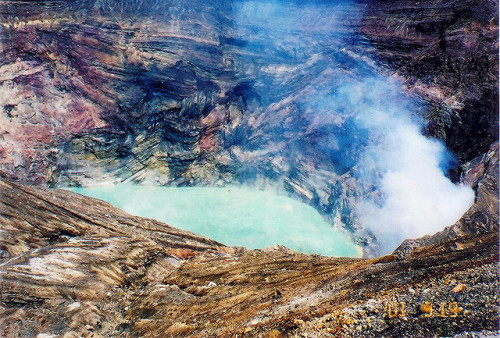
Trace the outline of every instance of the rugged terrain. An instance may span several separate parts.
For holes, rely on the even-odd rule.
[[[414,114],[426,118],[427,133],[442,139],[458,158],[450,174],[458,181],[462,164],[485,153],[498,136],[498,4],[494,1],[423,1],[415,5],[413,1],[284,2],[277,8],[274,1],[212,1],[208,3],[163,0],[145,1],[24,1],[7,0],[0,3],[0,49],[1,57],[0,174],[17,182],[57,187],[103,182],[128,181],[164,185],[220,185],[243,182],[279,186],[314,207],[334,224],[355,233],[359,244],[369,244],[373,238],[354,221],[352,205],[374,187],[359,180],[356,162],[370,143],[364,130],[357,127],[353,115],[344,114],[342,87],[365,77],[383,74],[403,83],[412,100],[425,100],[414,107]],[[385,103],[395,102],[399,98],[383,97]],[[362,90],[370,91],[373,86],[368,83]]]
[[[458,157],[462,164],[486,152],[492,143],[498,139],[498,1],[481,0],[477,1],[462,0],[428,1],[393,1],[377,0],[372,2],[361,23],[363,31],[374,45],[380,58],[401,77],[409,90],[423,97],[429,105],[427,133],[442,140]]]
[[[0,335],[5,336],[234,336],[450,336],[478,332],[498,334],[498,1],[461,0],[384,1],[290,1],[275,8],[272,1],[196,1],[142,0],[28,1],[6,0],[0,2],[0,281]],[[476,202],[459,222],[432,236],[404,241],[393,254],[373,259],[353,259],[303,255],[278,246],[256,251],[229,247],[211,240],[152,220],[129,215],[103,202],[62,190],[43,188],[121,181],[166,185],[220,185],[243,182],[277,185],[316,208],[334,224],[355,232],[358,243],[369,244],[372,238],[355,223],[350,205],[371,188],[358,180],[356,161],[370,142],[343,105],[342,88],[368,75],[403,84],[416,119],[423,118],[427,134],[442,139],[458,158],[450,175],[476,190]],[[391,104],[401,97],[380,97],[377,104]],[[282,21],[265,14],[279,11]]]
[[[5,337],[30,336],[98,337],[103,336],[259,336],[270,337],[291,336],[314,337],[337,336],[450,336],[471,332],[498,333],[499,312],[498,289],[498,145],[490,155],[478,161],[469,175],[479,187],[477,202],[466,216],[453,227],[411,246],[404,244],[392,255],[371,259],[329,258],[315,255],[309,256],[278,247],[255,250],[228,247],[198,235],[176,229],[152,220],[131,216],[104,202],[66,191],[23,186],[6,180],[0,181],[0,221],[3,227],[0,242],[0,334]],[[497,217],[489,222],[484,222],[484,217]]]

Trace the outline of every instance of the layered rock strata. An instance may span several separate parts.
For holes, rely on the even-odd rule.
[[[486,152],[492,143],[498,140],[498,62],[498,1],[483,0],[479,1],[460,0],[432,1],[421,1],[417,2],[402,0],[395,1],[377,0],[370,3],[361,24],[361,30],[369,38],[383,62],[400,76],[410,91],[422,96],[429,104],[427,133],[443,140],[463,164]]]
[[[150,1],[25,1],[7,0],[0,3],[0,93],[0,174],[14,181],[49,186],[85,185],[90,183],[124,181],[166,185],[218,185],[247,182],[261,186],[274,185],[312,205],[335,225],[354,232],[358,243],[367,245],[374,239],[355,222],[352,207],[373,186],[360,182],[355,164],[367,145],[366,135],[352,124],[356,116],[342,115],[342,106],[332,109],[324,98],[336,94],[339,79],[362,79],[364,74],[354,66],[362,60],[364,67],[377,74],[383,70],[402,79],[412,94],[424,98],[432,108],[427,117],[429,133],[444,140],[463,163],[486,151],[498,135],[498,56],[498,24],[495,15],[498,5],[493,1],[424,1],[416,5],[408,1],[349,2],[339,9],[338,2],[289,2],[279,7],[280,17],[291,20],[271,20],[261,12],[274,9],[271,4],[259,1],[230,2],[214,1],[210,3],[160,0]],[[426,106],[414,112],[425,116]]]
[[[82,185],[101,182],[126,181],[165,185],[219,185],[248,182],[262,186],[270,184],[281,188],[312,205],[338,226],[354,231],[360,227],[352,221],[351,200],[361,193],[352,168],[364,145],[364,134],[352,126],[352,118],[329,112],[321,117],[321,107],[309,107],[310,98],[325,96],[324,88],[334,92],[336,79],[363,76],[342,63],[356,64],[356,57],[337,47],[353,39],[362,8],[352,3],[339,11],[336,4],[324,3],[318,6],[290,3],[278,9],[302,24],[291,28],[288,21],[275,26],[245,13],[256,11],[258,17],[263,15],[260,2],[229,3],[217,1],[208,6],[204,3],[162,1],[143,3],[88,1],[76,6],[70,2],[33,2],[5,1],[0,4],[2,27],[3,106],[0,173],[14,181],[53,186]],[[338,145],[331,135],[352,136],[356,142]]]

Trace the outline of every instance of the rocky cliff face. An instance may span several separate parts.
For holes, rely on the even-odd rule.
[[[425,98],[432,108],[427,117],[429,133],[444,139],[463,162],[484,152],[497,135],[497,54],[492,52],[498,48],[497,21],[491,18],[497,6],[489,1],[477,15],[473,2],[422,2],[418,7],[404,1],[389,4],[384,1],[335,3],[327,1],[317,4],[289,2],[276,9],[271,2],[247,1],[239,3],[216,1],[210,3],[167,1],[83,1],[78,4],[68,1],[9,1],[0,3],[1,35],[1,106],[0,173],[14,181],[55,186],[76,185],[100,182],[126,181],[176,185],[214,184],[223,185],[235,181],[277,185],[314,206],[334,223],[358,233],[360,242],[370,241],[370,235],[361,233],[349,206],[372,186],[364,186],[357,178],[355,164],[367,143],[366,134],[353,124],[353,118],[342,114],[342,107],[330,107],[324,98],[338,93],[340,82],[363,77],[359,62],[372,73],[387,72],[401,77],[411,93]],[[281,22],[262,13],[281,12]],[[349,135],[349,142],[342,142],[342,135]]]
[[[131,216],[106,203],[66,191],[23,186],[3,179],[0,183],[0,222],[2,229],[0,240],[0,335],[7,337],[48,335],[128,337],[148,335],[157,336],[200,336],[225,335],[277,337],[284,336],[355,336],[378,335],[401,336],[453,335],[466,332],[498,332],[498,232],[480,231],[473,235],[464,232],[459,239],[438,241],[399,259],[393,255],[370,260],[308,256],[279,247],[248,251],[242,248],[230,248],[206,238],[148,219]]]
[[[253,11],[262,16],[260,5],[248,1],[240,5],[215,1],[210,7],[205,4],[161,1],[146,4],[141,2],[86,2],[78,6],[63,2],[23,2],[8,1],[2,3],[3,107],[2,174],[17,181],[54,186],[75,185],[114,180],[178,185],[219,184],[249,181],[259,184],[276,183],[311,204],[332,219],[339,213],[347,227],[353,227],[346,205],[356,185],[350,170],[363,142],[363,136],[359,135],[359,141],[336,150],[324,144],[332,128],[339,133],[359,133],[340,117],[322,119],[305,104],[309,97],[322,96],[322,87],[339,78],[358,75],[338,65],[353,59],[347,51],[336,50],[340,41],[351,39],[362,8],[354,4],[343,8],[343,16],[332,20],[331,13],[336,5],[325,3],[318,7],[292,3],[279,9],[307,23],[300,31],[280,32],[282,26],[290,30],[288,21],[274,28],[273,40],[265,33],[274,26],[244,14]]]
[[[54,185],[86,183],[84,177],[141,181],[147,178],[165,183],[183,184],[201,181],[212,183],[222,180],[228,181],[258,174],[262,176],[282,175],[286,164],[278,156],[274,156],[275,164],[266,163],[264,154],[285,152],[286,143],[297,142],[281,130],[269,136],[269,131],[278,126],[291,129],[301,121],[306,128],[311,119],[294,107],[294,103],[308,85],[310,77],[331,76],[332,66],[327,64],[326,56],[316,53],[327,49],[322,44],[329,35],[339,39],[348,37],[352,28],[348,20],[339,27],[322,27],[321,31],[302,32],[304,41],[276,41],[264,43],[269,37],[261,35],[259,24],[246,17],[235,23],[236,4],[225,6],[216,2],[213,6],[159,1],[156,9],[139,2],[129,5],[118,2],[108,5],[101,2],[87,3],[78,8],[64,2],[37,8],[37,2],[26,4],[9,0],[3,4],[4,106],[5,123],[3,172],[14,179],[34,183],[46,183]],[[328,4],[308,15],[327,21]],[[357,8],[353,7],[345,16],[359,17]],[[288,106],[270,106],[288,97]],[[289,12],[302,9],[290,4]],[[251,145],[242,139],[254,139]],[[256,168],[257,158],[263,168]],[[282,140],[272,139],[282,135]]]
[[[427,131],[429,135],[442,139],[463,163],[483,154],[498,137],[498,1],[421,1],[417,3],[413,1],[389,1],[379,0],[371,2],[363,20],[361,30],[372,42],[382,60],[403,79],[409,90],[425,98],[429,105],[428,122]]]
[[[495,2],[476,3],[467,1],[421,2],[417,6],[407,1],[389,2],[382,1],[337,3],[328,1],[318,3],[290,1],[278,8],[285,20],[275,21],[262,12],[277,10],[272,2],[252,1],[235,2],[215,1],[209,3],[161,0],[151,1],[24,1],[9,0],[0,2],[0,84],[0,155],[0,174],[14,181],[55,187],[103,182],[125,181],[167,185],[223,185],[229,183],[250,182],[261,186],[276,185],[313,206],[334,224],[354,232],[359,244],[367,244],[374,238],[355,223],[351,206],[366,193],[373,193],[373,187],[359,181],[355,163],[368,144],[365,132],[354,125],[355,116],[342,113],[343,106],[329,107],[326,98],[339,92],[340,82],[384,72],[402,80],[411,94],[425,99],[431,108],[430,113],[422,105],[414,114],[427,115],[429,133],[443,139],[459,157],[462,164],[486,151],[497,137],[498,65],[498,27]],[[349,136],[349,142],[342,142],[344,134]]]

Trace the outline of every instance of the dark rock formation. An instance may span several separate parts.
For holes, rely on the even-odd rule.
[[[250,177],[287,177],[291,190],[322,199],[319,189],[310,186],[315,179],[294,180],[294,175],[303,175],[307,168],[289,159],[291,152],[295,157],[320,158],[323,166],[330,160],[336,160],[327,170],[337,176],[350,170],[349,159],[356,158],[356,153],[330,154],[316,147],[303,149],[304,144],[314,144],[329,125],[322,121],[311,121],[301,106],[300,95],[315,96],[322,93],[316,88],[307,88],[313,78],[325,83],[346,69],[338,69],[339,64],[353,62],[353,54],[375,60],[372,47],[356,31],[359,19],[362,31],[377,49],[378,55],[401,75],[411,91],[423,96],[431,105],[429,133],[445,140],[463,163],[486,151],[498,135],[498,56],[498,28],[495,2],[450,1],[444,2],[425,1],[415,5],[410,1],[358,3],[344,6],[344,16],[332,20],[328,16],[337,6],[326,1],[316,7],[291,3],[285,7],[286,15],[304,11],[301,23],[314,19],[303,31],[272,37],[261,33],[267,23],[238,17],[238,7],[230,2],[218,1],[209,6],[195,2],[147,1],[118,2],[100,1],[34,1],[26,2],[10,0],[0,3],[2,68],[3,118],[1,172],[12,179],[31,183],[57,185],[85,183],[86,179],[155,180],[159,183],[182,184],[225,182]],[[350,50],[335,50],[341,40],[349,41]],[[288,172],[287,166],[298,166],[297,173]],[[292,138],[286,133],[289,128],[294,128]],[[288,102],[286,106],[272,106],[280,102]],[[353,144],[355,150],[364,144]],[[318,31],[318,22],[325,22]],[[341,155],[347,162],[338,162]],[[265,159],[272,156],[272,163]]]
[[[0,173],[14,181],[53,186],[83,185],[100,181],[126,181],[176,185],[214,184],[221,185],[231,182],[248,182],[281,185],[288,191],[314,206],[331,220],[339,214],[343,226],[358,231],[347,206],[358,188],[351,170],[365,143],[362,133],[351,126],[352,118],[318,118],[319,107],[307,107],[308,98],[325,96],[324,90],[340,78],[362,76],[342,63],[357,63],[348,51],[338,51],[338,45],[351,40],[363,7],[347,4],[338,19],[329,18],[336,4],[323,3],[319,6],[291,3],[279,8],[295,19],[307,22],[299,28],[274,26],[242,15],[241,5],[220,0],[209,6],[204,3],[171,1],[123,2],[89,1],[76,5],[69,1],[43,2],[6,1],[0,4],[4,32],[1,36],[4,104]],[[340,138],[345,134],[353,134],[355,141],[336,150],[331,136],[337,132]]]
[[[380,72],[374,63],[400,75],[411,92],[425,98],[433,108],[427,117],[429,134],[442,138],[459,157],[462,163],[483,152],[497,138],[498,56],[498,24],[495,17],[496,3],[464,1],[424,1],[415,6],[409,1],[386,2],[382,1],[345,3],[329,2],[287,2],[279,8],[283,22],[263,20],[258,6],[273,6],[265,2],[247,2],[215,1],[210,3],[162,0],[146,1],[26,1],[7,0],[0,3],[1,55],[0,174],[18,182],[52,186],[83,185],[100,181],[130,181],[166,185],[226,184],[230,182],[252,182],[260,185],[275,184],[312,205],[330,220],[339,219],[341,226],[355,232],[360,243],[370,243],[372,236],[361,231],[349,206],[372,186],[364,187],[356,176],[355,163],[367,145],[366,134],[352,124],[354,117],[342,115],[342,107],[322,106],[322,98],[335,93],[341,80],[363,78],[362,70],[352,67],[362,60],[372,73]],[[341,142],[347,134],[350,142]]]
[[[254,250],[230,248],[198,235],[175,229],[155,221],[131,216],[103,202],[66,191],[29,187],[1,180],[0,221],[2,225],[0,277],[0,334],[5,337],[48,335],[67,336],[198,336],[225,335],[278,337],[284,335],[411,336],[452,335],[465,332],[498,332],[498,233],[494,232],[465,235],[458,241],[446,241],[422,248],[409,258],[397,260],[392,255],[371,260],[331,258],[299,254],[282,247]]]
[[[324,51],[330,35],[341,39],[352,33],[353,24],[347,20],[339,27],[322,27],[321,31],[301,32],[302,42],[293,41],[290,47],[278,38],[270,44],[259,30],[263,29],[255,22],[237,22],[232,16],[236,6],[217,2],[211,7],[204,4],[163,1],[154,2],[158,8],[139,1],[132,5],[120,2],[86,2],[78,6],[59,0],[53,6],[46,3],[8,1],[2,3],[4,88],[6,95],[4,118],[9,127],[4,133],[2,172],[13,179],[31,183],[57,185],[85,183],[86,177],[140,181],[148,178],[164,184],[192,184],[196,181],[210,183],[260,176],[284,175],[281,166],[267,163],[259,156],[262,168],[255,166],[257,149],[266,154],[284,152],[284,144],[295,141],[280,130],[264,137],[255,129],[263,127],[268,130],[277,125],[292,129],[304,117],[293,105],[293,98],[310,83],[309,79],[331,71],[331,56],[320,56],[317,51]],[[287,97],[291,99],[291,112],[283,111],[285,107],[269,109],[269,105]],[[324,19],[327,14],[325,7],[313,12]],[[353,20],[359,16],[359,9],[352,7]],[[258,33],[239,39],[246,31]],[[291,5],[287,10],[291,12],[302,9]],[[251,145],[246,144],[247,139],[255,139]],[[283,140],[272,140],[281,136]]]
[[[370,2],[368,9],[362,21],[362,32],[369,37],[382,60],[403,79],[410,91],[419,94],[428,101],[430,109],[427,118],[429,122],[427,129],[428,134],[443,140],[446,144],[458,157],[462,164],[486,152],[492,143],[498,140],[498,72],[498,0],[450,0],[440,1],[426,0],[417,2],[404,0],[391,1],[377,0]]]

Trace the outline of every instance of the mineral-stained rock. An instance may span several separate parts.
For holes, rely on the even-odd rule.
[[[2,262],[0,266],[0,335],[7,337],[47,335],[124,337],[129,336],[292,336],[365,335],[408,336],[449,335],[465,332],[498,332],[498,232],[488,232],[460,237],[460,251],[454,241],[446,241],[422,248],[406,259],[357,259],[308,256],[278,246],[259,251],[226,247],[209,239],[148,219],[131,216],[104,202],[66,191],[29,187],[3,180],[0,184],[0,211]]]
[[[103,182],[126,181],[165,185],[218,185],[246,182],[262,185],[277,185],[314,207],[335,225],[350,230],[360,244],[369,244],[374,238],[355,221],[352,205],[365,189],[356,176],[354,165],[367,145],[363,131],[352,126],[352,120],[323,104],[343,79],[363,77],[350,66],[364,60],[368,68],[378,64],[401,76],[409,89],[437,107],[428,119],[431,133],[442,138],[464,161],[481,151],[497,138],[497,73],[498,23],[489,17],[495,13],[495,4],[484,0],[485,7],[470,1],[423,1],[416,5],[409,1],[348,2],[339,10],[338,2],[284,2],[279,9],[281,16],[300,21],[300,25],[273,24],[249,15],[260,2],[237,2],[217,0],[212,2],[156,0],[142,1],[26,1],[9,0],[0,2],[0,174],[14,181],[56,187]],[[349,135],[349,142],[341,142],[344,135]]]
[[[339,12],[337,3],[325,1],[317,4],[290,2],[279,7],[284,15],[300,20],[302,27],[282,27],[244,15],[246,2],[214,1],[210,3],[162,0],[136,1],[26,1],[7,0],[0,3],[0,49],[1,57],[0,172],[15,181],[58,186],[85,184],[89,182],[124,180],[176,185],[221,184],[246,180],[283,183],[285,189],[307,201],[328,217],[333,218],[356,192],[349,191],[350,169],[364,147],[362,135],[341,118],[317,118],[319,105],[308,109],[303,102],[324,96],[323,90],[335,79],[358,76],[342,64],[354,64],[361,59],[387,66],[402,77],[409,90],[423,97],[436,108],[428,119],[430,133],[445,140],[464,163],[483,152],[497,139],[498,119],[497,103],[498,91],[498,27],[495,1],[420,1],[363,1],[348,3]],[[353,141],[336,150],[323,145],[334,142],[327,137],[332,134],[350,133]]]
[[[382,60],[388,64],[392,72],[396,71],[404,81],[410,91],[422,96],[429,102],[431,108],[428,117],[427,133],[445,141],[447,145],[460,159],[462,163],[469,161],[487,151],[491,144],[498,140],[498,62],[498,1],[486,0],[446,0],[442,1],[424,0],[417,2],[409,0],[376,0],[369,2],[366,13],[361,22],[361,30],[372,42]]]
[[[239,2],[215,1],[209,5],[194,1],[84,1],[76,5],[71,1],[9,1],[0,2],[2,72],[0,106],[0,173],[14,181],[55,187],[123,181],[165,185],[217,185],[246,182],[277,185],[315,207],[326,217],[338,219],[337,226],[358,230],[360,226],[350,220],[351,211],[348,207],[358,186],[350,170],[363,148],[362,132],[349,127],[349,120],[341,117],[317,118],[325,108],[308,106],[310,99],[326,95],[323,90],[339,79],[360,76],[341,64],[345,61],[356,64],[355,57],[338,47],[349,44],[364,6],[352,3],[339,11],[336,3],[323,3],[317,6],[295,3],[284,4],[280,10],[304,24],[291,30],[245,16]],[[339,149],[331,136],[337,132],[341,135],[351,132],[356,141]],[[370,235],[364,234],[364,241],[370,241]]]
[[[298,110],[268,109],[269,105],[288,97],[289,101],[301,91],[306,95],[315,95],[306,88],[312,77],[325,77],[336,64],[319,52],[330,53],[329,44],[349,38],[362,9],[355,6],[345,7],[345,20],[331,20],[328,15],[329,3],[317,8],[290,4],[283,9],[293,14],[305,9],[309,18],[326,22],[319,30],[315,21],[296,34],[288,33],[289,44],[284,43],[278,28],[272,38],[262,32],[264,23],[238,18],[238,7],[230,1],[215,1],[209,5],[201,2],[171,1],[84,1],[77,5],[70,1],[38,1],[26,2],[10,0],[0,3],[2,88],[2,128],[0,172],[17,181],[51,185],[84,184],[89,180],[126,180],[176,184],[213,183],[221,179],[240,180],[256,171],[262,177],[286,175],[282,167],[264,162],[264,156],[286,151],[286,141],[295,142],[302,135],[289,135],[276,142],[283,129],[291,129],[304,118]],[[261,134],[274,126],[281,126],[273,135]],[[241,145],[243,139],[254,139],[251,145]],[[262,169],[255,166],[257,160],[262,161]]]
[[[3,0],[0,9],[0,174],[12,180],[0,180],[0,335],[5,336],[123,336],[296,335],[407,336],[450,335],[466,331],[498,331],[498,234],[498,205],[495,198],[498,158],[489,154],[465,167],[463,179],[478,188],[477,203],[459,223],[440,235],[421,240],[410,250],[374,260],[330,258],[304,255],[281,248],[254,250],[227,247],[210,239],[119,211],[106,203],[65,191],[28,187],[11,181],[54,186],[75,185],[101,181],[126,181],[176,185],[217,184],[250,180],[259,184],[275,182],[351,230],[356,230],[347,207],[359,187],[350,169],[364,145],[361,136],[339,117],[320,118],[303,103],[322,96],[322,89],[336,79],[359,76],[343,64],[363,58],[372,66],[376,51],[391,74],[396,71],[411,91],[425,98],[434,108],[429,116],[429,133],[445,140],[464,162],[484,152],[498,136],[498,26],[495,1],[362,1],[343,8],[344,17],[331,18],[334,2],[322,1],[316,8],[293,0],[282,9],[288,13],[299,13],[306,24],[302,31],[285,34],[277,28],[270,38],[265,22],[246,16],[236,23],[237,2],[223,1],[116,0],[38,1]],[[333,150],[326,136],[340,132],[352,134],[356,142]],[[460,284],[468,286],[459,292],[452,292]],[[356,35],[359,21],[363,35]]]

